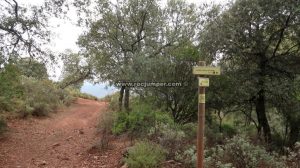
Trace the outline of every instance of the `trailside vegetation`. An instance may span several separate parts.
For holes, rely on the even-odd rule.
[[[238,0],[230,2],[225,5],[203,5],[199,6],[181,1],[168,1],[167,6],[159,5],[157,1],[145,0],[141,2],[125,0],[117,4],[107,1],[102,1],[96,5],[96,9],[89,12],[99,12],[99,18],[87,19],[88,29],[79,39],[79,43],[86,58],[95,63],[90,66],[101,79],[110,81],[112,85],[117,81],[129,81],[182,82],[182,87],[119,87],[120,92],[109,97],[111,114],[110,120],[115,122],[104,129],[115,135],[127,134],[132,140],[145,141],[150,149],[153,142],[166,150],[165,161],[161,161],[153,167],[162,167],[169,165],[180,167],[194,167],[196,158],[195,144],[196,139],[197,105],[198,101],[197,90],[197,78],[192,75],[192,67],[196,65],[199,60],[206,61],[207,65],[221,65],[222,75],[210,78],[210,85],[207,89],[206,99],[207,104],[205,136],[206,149],[205,156],[206,167],[298,167],[300,156],[299,149],[300,133],[299,116],[300,112],[299,83],[300,45],[299,41],[300,1],[280,1]],[[134,167],[129,160],[139,159],[136,155],[129,152],[125,157],[125,162],[130,167]],[[141,148],[140,144],[136,143],[133,148]]]

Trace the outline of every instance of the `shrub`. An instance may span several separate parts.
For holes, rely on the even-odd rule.
[[[231,125],[227,124],[223,124],[222,126],[222,130],[225,137],[230,137],[231,138],[235,135],[237,134],[237,130]]]
[[[231,139],[225,141],[227,142],[223,145],[219,145],[205,150],[205,167],[210,168],[234,168],[232,167],[239,168],[263,168],[268,167],[277,168],[286,167],[282,159],[273,153],[269,153],[262,147],[251,144],[248,141],[241,137],[236,136]],[[182,151],[176,152],[175,159],[183,163],[187,167],[195,167],[196,163],[196,151],[195,146],[191,146]]]
[[[19,117],[24,117],[32,113],[32,109],[31,107],[27,105],[25,100],[21,99],[13,98],[15,99],[11,99],[10,106],[11,107],[7,110],[10,112],[14,112],[11,114],[17,115]]]
[[[147,135],[149,131],[155,124],[155,112],[151,110],[150,106],[145,104],[141,104],[137,105],[134,105],[131,112],[118,112],[117,114],[118,116],[113,128],[113,133],[115,134],[119,134],[127,132],[131,135],[133,136],[140,137]]]
[[[7,64],[0,72],[0,94],[1,92],[0,101],[0,112],[6,112],[7,117],[14,117],[16,116],[25,117],[29,115],[43,116],[54,110],[58,107],[63,104],[70,104],[72,98],[68,92],[59,88],[51,81],[46,79],[40,80],[32,77],[28,77],[22,76],[17,66],[11,64]]]
[[[67,106],[71,105],[71,103],[75,101],[75,97],[72,95],[71,94],[67,89],[59,89],[57,93],[59,97],[59,99],[61,102],[61,104],[63,104]]]
[[[128,119],[128,114],[124,112],[118,112],[116,121],[115,122],[112,129],[113,134],[114,134],[118,135],[123,133],[127,131],[127,125],[128,121],[127,117]]]
[[[181,126],[182,131],[185,133],[187,139],[191,141],[195,140],[197,137],[197,123],[188,123]]]
[[[99,100],[106,102],[111,102],[113,95],[116,95],[114,94],[111,94],[107,95]]]
[[[10,107],[7,111],[13,112],[22,117],[25,117],[29,115],[40,116],[46,116],[50,112],[54,111],[58,107],[62,105],[69,105],[74,99],[68,92],[57,87],[52,81],[48,80],[38,80],[33,78],[23,77],[21,79],[22,93],[24,94],[18,98],[12,98],[10,101]]]
[[[166,151],[160,146],[151,142],[143,141],[144,142],[139,142],[129,149],[127,158],[125,158],[125,162],[128,166],[130,168],[155,168],[160,167],[160,165],[165,159]]]
[[[99,132],[101,136],[100,143],[99,145],[100,149],[104,149],[108,148],[109,144],[109,135],[113,134],[112,133],[113,124],[115,123],[116,117],[115,112],[109,111],[107,111],[102,114],[99,122],[97,127]]]
[[[225,167],[248,168],[259,168],[270,167],[274,168],[279,167],[284,167],[283,162],[276,161],[278,158],[272,154],[269,153],[262,147],[251,144],[245,139],[236,135],[233,139],[227,140],[226,144],[217,146],[210,149],[206,151],[206,166],[214,168],[217,167]]]
[[[9,111],[11,102],[10,103],[10,99],[6,97],[2,96],[0,96],[0,112],[2,112]]]
[[[23,94],[22,92],[22,88],[20,80],[20,73],[16,66],[11,64],[9,64],[4,67],[6,68],[1,69],[0,74],[0,94],[1,92],[0,99],[0,112],[9,111],[13,108],[11,99],[16,99],[20,98]]]
[[[28,112],[33,115],[38,116],[44,116],[48,114],[50,112],[56,109],[60,104],[59,90],[51,81],[47,80],[37,80],[33,78],[25,78],[25,76],[22,80],[22,84],[24,88],[24,98],[29,108],[23,109]],[[31,109],[29,110],[28,111],[27,110],[27,109]]]
[[[182,148],[185,144],[185,139],[184,141],[185,135],[185,133],[180,129],[179,125],[175,124],[165,123],[159,122],[161,123],[157,123],[155,127],[155,133],[154,131],[150,131],[150,135],[151,139],[157,142],[166,149],[168,150],[168,158],[173,158],[175,154],[176,151]]]
[[[167,113],[161,112],[156,112],[155,115],[155,124],[150,130],[148,136],[151,140],[159,144],[165,148],[168,152],[167,158],[170,159],[174,159],[175,155],[175,152],[181,150],[188,144],[192,141],[191,139],[195,140],[194,139],[193,135],[196,135],[196,127],[194,128],[195,124],[190,124],[182,125],[175,123],[171,116]],[[185,130],[189,134],[188,136],[186,135]],[[192,130],[186,130],[190,128]]]
[[[182,151],[179,151],[175,153],[175,160],[179,161],[185,165],[187,167],[191,168],[195,168],[196,166],[196,147],[194,146],[190,146],[188,147]]]
[[[172,127],[178,126],[179,125],[175,124],[173,120],[168,113],[161,112],[156,110],[151,106],[142,102],[134,102],[133,104],[132,102],[132,107],[131,111],[127,112],[123,111],[115,113],[117,114],[117,119],[114,125],[113,132],[113,133],[118,134],[124,133],[125,132],[141,134],[141,133],[144,135],[155,134],[157,130],[159,130],[160,125],[162,125],[166,124],[171,126]]]
[[[219,144],[224,144],[226,139],[223,135],[223,134],[218,131],[218,128],[214,128],[214,127],[212,128],[206,125],[205,130],[205,142],[206,146],[211,147],[213,147]]]
[[[7,129],[7,125],[4,119],[2,118],[0,118],[0,135],[4,133]]]
[[[287,151],[287,156],[284,156],[282,157],[285,163],[286,163],[286,167],[293,168],[300,167],[300,142],[296,142],[295,145],[294,150],[292,150],[288,148],[286,149]]]
[[[119,105],[118,107],[119,103],[119,100],[118,102],[119,98],[119,93],[116,93],[110,96],[109,104],[109,108],[113,111],[115,111],[119,110]]]
[[[74,97],[82,98],[85,99],[94,100],[98,100],[98,98],[92,95],[85,93],[80,92],[80,90],[76,88],[70,86],[70,87],[67,88],[67,89],[71,96],[72,95]]]

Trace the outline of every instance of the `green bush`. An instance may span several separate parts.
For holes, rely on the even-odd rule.
[[[174,123],[174,124],[159,122],[161,123],[156,123],[155,127],[155,131],[150,131],[150,134],[149,134],[152,140],[156,142],[168,150],[168,158],[172,158],[175,156],[175,152],[182,148],[185,144],[186,145],[185,139],[186,135],[185,134],[180,128],[180,126]],[[153,127],[152,130],[154,130]]]
[[[116,93],[110,96],[109,104],[109,108],[113,111],[115,111],[119,110],[119,105],[118,107],[119,103],[119,93]]]
[[[71,105],[71,103],[75,101],[75,97],[72,95],[71,94],[67,89],[59,89],[57,93],[59,97],[59,99],[61,102],[61,104],[63,104],[67,106]]]
[[[232,167],[239,168],[262,168],[269,167],[275,168],[288,167],[284,163],[282,159],[278,156],[272,153],[268,153],[263,147],[257,146],[250,143],[246,139],[241,137],[236,136],[231,139],[226,140],[225,144],[216,146],[205,150],[205,167],[208,168],[234,168]],[[196,164],[196,150],[195,146],[191,146],[182,151],[178,151],[175,156],[175,160],[182,162],[184,166],[193,168]],[[289,157],[285,160],[291,160],[295,159],[295,157]],[[296,162],[292,161],[292,165],[296,166],[295,165]]]
[[[140,105],[135,105],[132,107],[132,111],[128,112],[118,112],[117,115],[117,119],[114,125],[113,129],[113,133],[115,134],[119,134],[127,132],[131,134],[133,136],[138,136],[140,137],[148,134],[149,130],[155,125],[155,112],[153,111],[152,110],[150,106],[145,104],[138,104]]]
[[[195,168],[196,166],[196,147],[194,146],[190,146],[188,147],[182,151],[179,151],[175,153],[175,160],[176,160],[182,163],[187,167],[191,168]]]
[[[161,167],[160,164],[165,160],[166,152],[162,147],[156,144],[149,142],[145,141],[143,142],[139,142],[129,149],[127,158],[125,158],[125,162],[128,166],[130,168],[154,168]]]
[[[231,138],[235,135],[237,134],[237,130],[231,125],[227,124],[223,124],[222,126],[222,130],[225,137],[230,137]]]
[[[100,132],[101,137],[99,145],[100,150],[101,149],[107,149],[109,145],[109,137],[112,133],[113,126],[116,120],[116,117],[115,112],[111,111],[104,111],[106,112],[102,113],[100,120],[97,127],[98,129],[99,134]]]
[[[131,111],[127,112],[123,111],[115,113],[117,114],[117,119],[114,125],[113,129],[113,133],[115,134],[119,134],[127,132],[135,135],[140,134],[138,135],[143,136],[151,134],[155,134],[161,125],[168,125],[172,127],[178,126],[179,125],[175,124],[173,120],[168,113],[161,112],[156,110],[151,106],[142,102],[134,102],[133,104],[132,102],[132,107]],[[111,105],[114,106],[116,105]]]
[[[113,126],[112,130],[113,134],[114,134],[118,135],[126,132],[127,130],[128,132],[128,127],[127,125],[129,124],[128,121],[129,123],[128,118],[129,114],[125,112],[118,112],[117,114],[117,118]]]
[[[112,100],[112,98],[117,92],[116,93],[107,95],[99,100],[106,102],[111,102]]]
[[[192,141],[196,139],[197,137],[197,123],[189,123],[182,125],[181,128],[184,133],[185,133],[187,139]]]
[[[300,142],[296,142],[293,150],[292,150],[289,148],[287,148],[285,149],[287,154],[285,154],[287,155],[282,157],[282,158],[284,161],[286,165],[286,167],[291,168],[299,168],[300,166]]]
[[[165,148],[168,152],[168,158],[174,158],[175,152],[184,147],[188,143],[194,140],[196,133],[197,128],[195,124],[187,124],[183,126],[175,123],[171,116],[167,113],[162,112],[153,110],[152,106],[139,102],[133,104],[131,112],[117,112],[117,118],[113,126],[112,132],[115,134],[129,133],[129,135],[135,138],[147,138],[154,142],[158,143]],[[185,131],[190,135],[186,136]]]
[[[40,116],[46,116],[49,112],[53,111],[58,107],[65,104],[69,104],[73,101],[73,97],[66,91],[59,88],[50,80],[39,80],[32,78],[24,77],[20,77],[20,85],[22,89],[22,96],[12,98],[8,99],[4,97],[0,97],[0,105],[5,104],[5,111],[12,112],[18,116],[25,117],[29,115]]]
[[[7,129],[7,125],[4,119],[2,118],[0,118],[0,135],[4,133]]]
[[[15,99],[21,98],[23,94],[22,89],[20,75],[20,73],[16,66],[11,64],[8,64],[5,68],[1,69],[0,74],[0,112],[11,111],[13,107],[12,104],[13,106],[12,100]]]
[[[205,143],[207,147],[213,147],[219,144],[224,144],[226,139],[222,133],[220,133],[217,127],[210,127],[207,125],[206,124],[205,131]]]
[[[10,103],[10,99],[7,98],[3,96],[0,96],[0,112],[2,112],[9,111]]]
[[[69,92],[61,89],[57,86],[51,81],[46,79],[38,79],[31,77],[27,77],[20,75],[22,74],[16,65],[12,64],[7,64],[0,72],[0,112],[5,113],[5,117],[17,117],[15,116],[24,117],[31,115],[40,116],[44,116],[53,111],[58,107],[65,104],[70,104],[73,99]]]
[[[206,164],[206,167],[212,168],[219,167],[226,167],[247,168],[259,168],[270,167],[274,168],[278,167],[284,167],[283,163],[279,161],[276,161],[280,158],[269,153],[262,147],[253,145],[248,141],[244,138],[236,136],[231,139],[227,140],[224,145],[219,145],[215,147],[211,148],[206,151],[206,156],[205,160]]]
[[[50,112],[54,110],[61,105],[61,101],[59,95],[59,90],[51,81],[47,80],[37,80],[33,78],[28,78],[24,77],[22,80],[22,84],[24,89],[24,99],[26,103],[27,106],[28,107],[24,109],[24,114],[30,114],[36,116],[44,116],[48,114]]]
[[[85,93],[80,92],[80,90],[76,88],[72,87],[68,87],[67,90],[70,94],[71,95],[74,97],[82,98],[85,99],[94,100],[98,100],[98,98],[92,95]]]

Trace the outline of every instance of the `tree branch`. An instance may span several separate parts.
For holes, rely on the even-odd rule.
[[[290,13],[286,20],[283,28],[281,29],[278,41],[272,54],[272,57],[270,59],[274,58],[276,55],[276,53],[278,50],[284,36],[284,34],[285,30],[289,27],[288,26],[291,16],[291,15]]]

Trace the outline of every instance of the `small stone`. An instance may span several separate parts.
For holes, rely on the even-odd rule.
[[[66,139],[68,141],[74,137],[70,136]]]
[[[62,160],[69,160],[71,159],[67,157],[63,157],[63,158],[60,159]]]
[[[39,166],[43,166],[47,165],[47,162],[45,161],[41,161],[39,164]]]
[[[60,143],[56,143],[51,146],[54,147],[60,146]]]
[[[169,163],[174,163],[176,161],[172,160],[169,160],[165,162]]]
[[[79,130],[79,134],[84,134],[83,130]]]

